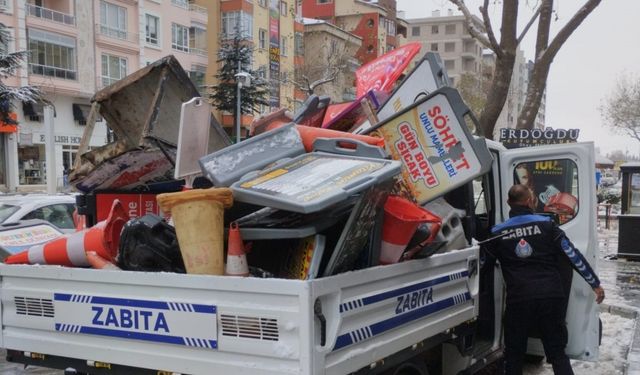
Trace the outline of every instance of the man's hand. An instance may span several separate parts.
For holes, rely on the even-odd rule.
[[[603,301],[605,297],[605,293],[603,288],[600,286],[597,287],[593,289],[596,295],[596,300],[597,304],[601,304]]]

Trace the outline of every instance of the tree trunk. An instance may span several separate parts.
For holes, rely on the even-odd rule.
[[[546,64],[536,64],[529,82],[529,86],[527,90],[527,94],[525,102],[518,117],[516,129],[533,129],[535,126],[535,122],[545,90],[550,66]]]
[[[507,99],[511,78],[515,61],[515,55],[510,52],[505,52],[501,59],[496,59],[495,73],[488,94],[486,105],[480,117],[480,135],[492,140],[496,123]]]

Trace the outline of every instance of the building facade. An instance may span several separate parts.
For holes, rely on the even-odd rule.
[[[422,44],[421,53],[415,57],[414,61],[420,58],[428,51],[437,52],[441,57],[453,86],[458,82],[462,74],[466,73],[477,74],[481,73],[483,64],[482,45],[469,34],[465,25],[465,19],[463,15],[456,15],[450,10],[443,17],[439,11],[433,11],[432,17],[412,19],[407,19],[407,42],[418,42]],[[481,20],[474,16],[475,21],[482,30]]]
[[[355,56],[363,65],[380,56],[400,46],[406,34],[406,23],[396,17],[396,0],[302,0],[302,15],[307,18],[319,19],[335,25],[339,28],[356,35],[362,39],[361,47],[356,52]]]
[[[351,101],[355,99],[355,72],[360,65],[359,61],[354,57],[356,52],[362,46],[362,38],[356,35],[343,30],[332,24],[322,20],[304,18],[304,47],[306,56],[313,56],[313,59],[307,59],[304,65],[299,68],[297,81],[307,81],[311,83],[328,78],[332,79],[325,84],[321,84],[314,89],[314,95],[325,95],[331,97],[331,102],[336,103],[346,101]]]
[[[40,87],[55,107],[54,127],[55,139],[55,173],[57,186],[63,188],[65,171],[73,166],[90,107],[90,100],[96,91],[111,84],[151,62],[173,53],[198,86],[203,84],[208,65],[207,38],[208,8],[213,1],[198,0],[3,0],[5,7],[0,17],[0,21],[11,28],[13,40],[7,47],[9,51],[27,50],[31,54],[15,76],[4,80],[5,84],[14,86],[35,85]],[[42,106],[15,103],[19,125],[17,133],[0,133],[0,189],[9,191],[24,190],[45,190],[46,152],[44,142],[44,116]],[[106,124],[102,120],[96,124],[89,147],[98,147],[106,143]]]
[[[210,23],[217,25],[219,20],[219,27],[210,28],[208,34],[208,43],[210,54],[210,61],[218,61],[217,51],[223,38],[233,38],[236,31],[240,32],[243,39],[253,47],[252,69],[257,72],[260,78],[267,81],[270,89],[269,98],[270,106],[263,106],[256,115],[268,113],[272,110],[282,107],[294,110],[305,100],[305,94],[296,87],[293,81],[296,67],[302,65],[304,60],[303,27],[299,6],[295,0],[282,1],[278,0],[220,0],[218,9],[210,8]],[[215,114],[219,121],[231,135],[235,119],[233,113],[216,111]],[[206,79],[208,85],[216,85],[215,75],[220,65],[211,63]],[[254,115],[243,115],[241,122],[242,138],[246,135]]]

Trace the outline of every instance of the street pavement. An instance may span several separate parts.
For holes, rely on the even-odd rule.
[[[589,374],[597,373],[604,375],[612,375],[610,368],[616,368],[615,374],[640,375],[640,326],[638,322],[640,318],[640,262],[616,259],[618,240],[617,222],[613,221],[607,229],[602,222],[598,230],[600,254],[598,265],[598,273],[606,293],[606,298],[601,308],[602,312],[620,317],[624,320],[634,320],[634,331],[631,335],[630,343],[618,343],[617,337],[603,337],[603,341],[615,342],[625,348],[626,359],[604,359],[620,361],[609,367],[603,366],[601,372],[589,370]],[[22,365],[6,362],[4,349],[0,353],[0,375],[21,375],[28,374],[51,375],[62,375],[63,371],[46,369],[30,366],[25,369]],[[551,374],[548,369],[542,367],[538,370],[527,369],[527,374]],[[617,331],[604,329],[604,335],[615,335]]]

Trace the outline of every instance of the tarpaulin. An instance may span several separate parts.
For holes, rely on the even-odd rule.
[[[387,53],[359,68],[356,72],[356,96],[360,97],[370,90],[375,89],[389,93],[393,90],[393,85],[408,65],[413,57],[420,51],[421,43],[413,42],[402,46]]]

